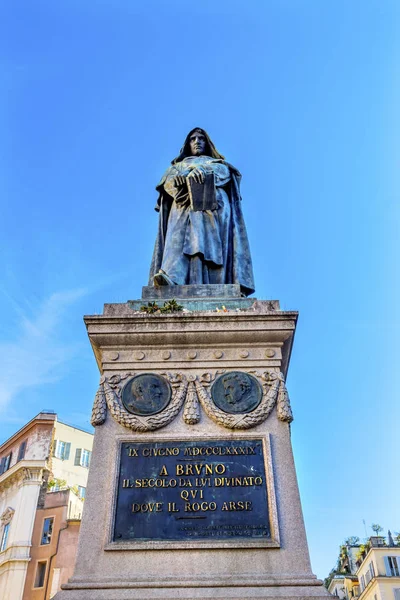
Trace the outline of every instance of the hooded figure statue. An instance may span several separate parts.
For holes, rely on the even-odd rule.
[[[150,272],[149,285],[222,284],[236,283],[240,285],[242,294],[248,295],[254,292],[254,280],[249,245],[241,208],[240,184],[241,176],[237,169],[225,161],[203,129],[195,128],[188,135],[178,157],[173,160],[156,189],[159,193],[156,209],[160,214],[159,225]]]

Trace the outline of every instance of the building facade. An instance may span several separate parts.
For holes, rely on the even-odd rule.
[[[54,430],[54,436],[52,454],[52,476],[55,484],[52,488],[56,491],[65,487],[75,487],[79,497],[84,499],[86,491],[87,476],[90,463],[93,441],[93,434],[84,431],[80,429],[61,422],[57,420]],[[67,481],[67,485],[62,484]]]
[[[338,564],[338,572],[334,574],[328,588],[331,594],[341,599],[349,600],[353,599],[362,600],[400,600],[400,543],[395,543],[389,533],[387,540],[382,536],[371,536],[366,544],[360,544],[356,546],[342,546]]]
[[[61,584],[65,582],[72,575],[75,562],[78,538],[83,506],[83,500],[70,489],[46,493],[44,507],[37,510],[32,537],[31,560],[28,566],[24,589],[23,600],[43,600],[53,597],[60,588]]]
[[[69,539],[75,543],[75,549],[68,551],[64,558],[70,562],[75,560],[76,543],[85,492],[93,439],[92,434],[59,422],[56,415],[50,411],[39,414],[0,446],[0,600],[47,599],[52,597],[69,575],[68,569],[73,570],[73,564],[64,566],[59,564],[60,560],[59,554],[63,539]],[[58,577],[59,587],[55,585]]]
[[[371,546],[363,561],[356,572],[360,585],[360,600],[400,600],[400,546]]]

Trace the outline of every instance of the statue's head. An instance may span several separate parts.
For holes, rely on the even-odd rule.
[[[205,130],[201,128],[196,127],[189,132],[181,149],[179,156],[172,161],[172,164],[182,161],[185,157],[204,155],[223,160],[224,156],[219,153]]]
[[[252,385],[251,381],[249,377],[246,373],[239,373],[235,372],[227,375],[223,377],[222,381],[224,388],[224,395],[228,403],[232,404],[236,404],[244,400],[252,390]]]
[[[136,399],[144,401],[150,403],[153,401],[159,401],[162,396],[162,392],[159,385],[157,381],[152,378],[146,379],[134,379],[131,386],[131,390],[132,394]]]
[[[189,136],[189,145],[192,156],[207,155],[206,149],[208,145],[203,130],[199,129],[195,129]]]

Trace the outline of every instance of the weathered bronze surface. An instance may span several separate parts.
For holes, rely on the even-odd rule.
[[[246,538],[266,540],[271,538],[268,504],[268,493],[262,439],[226,440],[133,442],[122,443],[113,541],[134,540],[191,540]]]
[[[238,371],[234,371],[223,374],[214,383],[211,390],[212,398],[216,406],[225,412],[230,413],[248,413],[254,410],[260,404],[262,397],[262,389],[257,379],[250,374]]]
[[[122,392],[122,401],[126,409],[131,413],[140,416],[147,416],[155,414],[166,408],[171,399],[171,389],[169,383],[162,377],[156,374],[141,374],[128,380]]]
[[[241,206],[240,185],[241,175],[237,169],[227,162],[217,150],[208,135],[203,129],[195,128],[187,136],[179,156],[174,159],[157,186],[159,196],[156,209],[160,214],[158,235],[156,239],[150,273],[149,286],[200,284],[240,284],[241,292],[246,296],[254,292],[254,282],[251,257]]]

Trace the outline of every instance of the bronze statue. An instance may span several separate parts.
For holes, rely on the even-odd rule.
[[[241,209],[240,182],[241,176],[238,170],[226,161],[216,148],[207,133],[202,128],[194,128],[187,136],[179,156],[174,159],[156,188],[159,194],[156,210],[160,212],[159,227],[151,265],[149,285],[220,284],[235,283],[240,284],[242,294],[249,295],[255,291],[251,258],[246,230]]]

